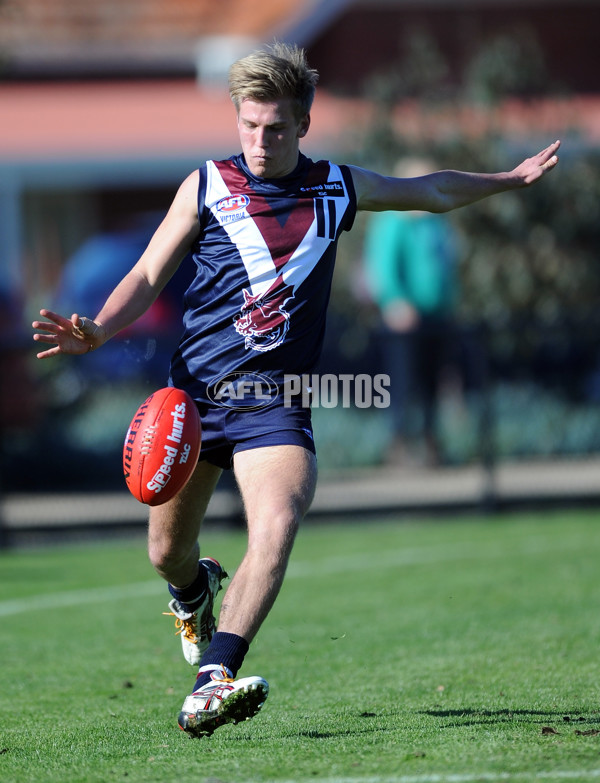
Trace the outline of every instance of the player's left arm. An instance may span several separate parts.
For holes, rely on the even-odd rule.
[[[526,159],[511,171],[485,174],[448,170],[440,171],[414,178],[398,178],[386,176],[354,166],[349,166],[352,176],[357,198],[357,209],[366,211],[405,210],[417,210],[435,213],[443,213],[475,202],[493,195],[531,185],[555,167],[558,161],[557,153],[561,141],[556,141],[533,157]]]

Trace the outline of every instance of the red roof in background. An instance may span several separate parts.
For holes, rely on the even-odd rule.
[[[225,88],[216,92],[198,89],[194,81],[162,81],[142,82],[35,84],[0,84],[0,159],[89,158],[161,156],[165,158],[190,154],[233,154],[239,147],[233,107]],[[423,112],[418,101],[399,105],[393,123],[409,138],[433,138],[458,129],[466,136],[477,136],[489,128],[515,135],[548,136],[549,141],[576,131],[582,140],[599,143],[600,139],[600,98],[583,96],[558,101],[540,100],[528,102],[508,101],[499,109],[487,111],[453,105],[435,111]],[[311,131],[301,147],[310,154],[343,153],[360,142],[360,131],[368,122],[371,112],[363,101],[336,98],[324,91],[318,91],[312,115]]]
[[[235,139],[234,110],[228,97],[211,99],[201,96],[193,82],[142,82],[37,84],[0,84],[0,156],[45,157],[49,156],[102,157],[118,154],[145,155],[149,153],[175,154],[223,141],[223,136]]]
[[[74,83],[52,84],[0,84],[0,158],[22,158],[73,157],[100,158],[124,155],[133,156],[161,155],[165,157],[227,148],[232,155],[239,146],[235,120],[235,111],[226,89],[214,92],[198,89],[194,81],[161,81],[156,82]],[[334,141],[339,146],[340,134],[350,113],[355,120],[366,115],[360,103],[336,99],[321,92],[315,102],[310,138],[304,148],[330,147]]]
[[[306,12],[306,4],[295,0],[125,0],[104,0],[100,2],[74,2],[70,0],[4,0],[0,5],[0,43],[9,49],[39,45],[50,46],[77,41],[95,43],[104,41],[108,43],[142,41],[148,44],[159,41],[186,41],[195,39],[202,35],[235,34],[260,37],[299,13]]]

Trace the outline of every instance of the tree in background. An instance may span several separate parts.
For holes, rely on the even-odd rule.
[[[450,216],[461,237],[459,318],[468,334],[476,336],[480,376],[491,373],[494,382],[483,405],[495,411],[494,451],[499,455],[581,453],[600,450],[600,421],[594,412],[600,399],[600,351],[598,347],[600,275],[597,253],[600,246],[600,150],[585,143],[578,132],[575,115],[561,151],[562,162],[556,176],[526,193],[511,193],[473,205]],[[551,94],[542,52],[533,31],[522,29],[483,40],[465,61],[461,78],[455,81],[440,48],[426,30],[411,30],[401,42],[399,60],[365,84],[365,96],[375,101],[374,118],[353,163],[388,172],[399,158],[428,156],[440,167],[479,171],[501,170],[550,140],[546,131],[530,129],[509,133],[505,132],[506,107],[528,111],[542,100],[565,97]],[[330,314],[337,344],[346,354],[349,367],[372,360],[378,346],[364,338],[376,321],[360,278],[360,221],[351,243],[340,246],[341,256]],[[471,442],[456,459],[481,455],[481,447]],[[474,429],[463,426],[457,438]],[[356,298],[363,304],[356,313]]]
[[[558,176],[526,194],[513,193],[460,210],[451,217],[464,238],[464,250],[461,263],[462,317],[497,328],[511,319],[526,317],[547,324],[595,319],[600,292],[600,267],[595,259],[600,242],[600,151],[579,143],[575,126],[560,155],[565,159]],[[404,55],[385,72],[368,81],[367,92],[376,102],[375,118],[364,139],[357,163],[388,171],[399,157],[430,156],[443,167],[480,171],[500,170],[548,138],[532,138],[532,133],[508,136],[502,132],[503,108],[508,100],[550,98],[542,53],[533,32],[524,29],[483,42],[466,63],[460,83],[450,83],[448,66],[434,40],[423,30],[410,31],[402,48]],[[412,127],[404,128],[398,107],[413,105]],[[470,126],[469,116],[481,129],[476,131]]]

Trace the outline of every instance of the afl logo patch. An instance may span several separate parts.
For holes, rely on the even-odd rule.
[[[222,213],[229,214],[241,211],[247,207],[250,202],[249,196],[242,194],[236,194],[224,198],[219,201],[216,206],[217,213]]]
[[[279,390],[275,382],[266,375],[259,373],[232,372],[211,382],[207,388],[207,394],[212,402],[222,407],[246,411],[256,410],[268,406],[276,400],[279,394]]]

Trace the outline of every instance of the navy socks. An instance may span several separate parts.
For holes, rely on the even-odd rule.
[[[199,564],[198,569],[198,573],[194,581],[188,586],[181,588],[176,588],[172,585],[168,583],[168,588],[171,595],[179,601],[185,611],[192,612],[202,603],[206,594],[208,586],[208,575],[206,569]]]
[[[215,632],[209,647],[204,654],[200,663],[200,670],[194,687],[194,691],[209,682],[211,673],[217,667],[223,664],[231,673],[232,677],[235,677],[242,664],[249,647],[248,642],[242,637],[227,632]],[[212,667],[207,671],[202,671],[203,667]]]
[[[194,687],[194,691],[211,681],[211,673],[223,665],[234,678],[241,667],[249,646],[248,642],[242,637],[235,634],[223,632],[216,632],[213,637],[208,648],[201,659],[198,676]],[[181,604],[183,609],[188,612],[194,612],[203,601],[208,588],[208,575],[206,569],[199,564],[198,573],[194,581],[188,586],[181,588],[176,588],[169,583],[168,587],[170,594]],[[205,666],[208,671],[201,671]]]

